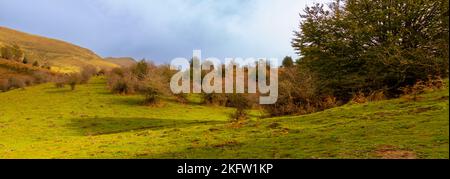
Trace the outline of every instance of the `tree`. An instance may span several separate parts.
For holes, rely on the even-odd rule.
[[[35,67],[39,67],[39,62],[38,61],[34,61],[32,65]]]
[[[27,58],[25,57],[23,60],[23,64],[28,64],[29,62]]]
[[[282,65],[283,67],[288,68],[292,67],[294,66],[294,62],[292,58],[293,57],[287,56],[283,59]]]
[[[141,80],[145,79],[146,75],[147,76],[149,68],[149,66],[145,59],[143,59],[134,66],[132,71],[135,76],[137,76],[138,79]]]
[[[307,7],[301,17],[300,30],[296,32],[292,44],[294,48],[302,57],[300,61],[306,65],[318,75],[322,93],[329,93],[347,101],[356,91],[371,91],[379,89],[387,89],[392,95],[398,93],[400,87],[414,84],[419,80],[423,80],[430,76],[448,76],[448,49],[443,47],[448,47],[448,2],[443,0],[399,0],[395,1],[383,0],[352,0],[342,1],[338,0],[327,7],[322,4],[316,4],[311,7]]]

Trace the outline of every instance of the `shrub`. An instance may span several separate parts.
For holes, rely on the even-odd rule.
[[[27,58],[24,58],[22,62],[25,64],[28,64],[29,62]]]
[[[74,91],[76,89],[76,85],[80,83],[81,79],[81,75],[77,73],[73,73],[69,75],[68,74],[66,83],[69,85],[70,85],[72,91]]]
[[[9,60],[13,60],[18,62],[22,62],[24,57],[24,53],[20,48],[19,46],[15,45],[9,46],[7,45],[0,48],[0,57]]]
[[[63,82],[57,81],[59,82],[55,82],[55,87],[58,88],[64,88],[65,86],[65,82]]]
[[[132,82],[131,81],[127,81],[121,78],[122,79],[119,79],[115,82],[113,83],[112,88],[112,92],[118,94],[124,94],[122,95],[129,94],[134,94],[135,92],[134,86]]]
[[[0,91],[4,92],[9,90],[9,81],[5,79],[0,79]]]
[[[333,96],[326,96],[322,101],[322,102],[319,108],[321,110],[328,109],[338,106],[337,98]]]
[[[149,73],[149,64],[143,59],[133,67],[132,68],[132,73],[140,80],[144,80]]]
[[[419,99],[419,95],[424,93],[427,91],[433,91],[439,89],[441,89],[445,87],[445,85],[442,79],[439,77],[431,78],[433,77],[428,77],[428,80],[426,81],[419,81],[415,84],[413,86],[409,86],[401,88],[403,92],[403,98],[405,98],[409,100],[417,101]]]
[[[31,76],[34,78],[34,82],[38,84],[43,83],[44,83],[48,82],[52,80],[51,78],[52,78],[50,74],[42,71],[35,71],[33,72],[32,72]]]
[[[101,69],[97,74],[99,76],[106,75],[106,70],[105,69]]]
[[[445,88],[445,84],[441,77],[438,76],[433,78],[434,77],[429,76],[427,81],[425,82],[426,90],[427,91],[432,91],[441,89]]]
[[[157,89],[151,86],[147,86],[146,88],[140,90],[140,93],[144,95],[145,97],[144,101],[144,105],[154,105],[158,103],[159,102],[159,98],[158,97],[160,93],[159,93]]]
[[[86,66],[82,68],[80,72],[80,79],[79,83],[81,84],[85,84],[89,82],[89,81],[92,77],[93,76],[97,74],[97,69],[93,66]]]
[[[144,104],[147,105],[154,105],[160,102],[159,98],[162,96],[166,95],[170,95],[169,90],[169,85],[165,82],[164,78],[155,66],[151,66],[147,75],[144,79],[145,80],[138,81],[135,86],[136,90],[141,94],[145,96]]]
[[[375,91],[369,94],[370,95],[366,98],[370,101],[377,101],[386,100],[387,98],[385,94],[385,90],[378,90],[376,91]]]
[[[202,103],[208,105],[226,106],[228,101],[227,96],[226,94],[207,93],[202,93],[201,97],[202,99]]]
[[[34,61],[32,65],[32,66],[37,67],[39,67],[39,62],[38,61]]]
[[[176,98],[177,102],[185,104],[188,103],[187,94],[183,93],[179,93],[181,94],[174,94],[175,98]]]
[[[358,93],[354,94],[352,100],[351,98],[351,103],[358,104],[363,104],[367,102],[368,102],[368,100],[363,92],[356,92]]]
[[[14,77],[12,77],[8,79],[9,87],[9,89],[15,89],[24,88],[26,85],[24,81],[22,79]]]
[[[111,91],[112,92],[116,94],[126,95],[128,94],[132,94],[136,93],[136,89],[138,85],[138,84],[137,80],[133,77],[131,73],[123,71],[122,69],[115,69],[109,73],[107,77],[108,81],[108,86]]]
[[[4,68],[8,70],[8,76],[4,76],[0,77],[3,81],[7,80],[9,85],[3,85],[2,90],[4,91],[15,88],[21,88],[32,85],[44,83],[51,81],[53,81],[53,77],[57,75],[56,73],[53,73],[47,70],[34,68],[22,63],[14,61],[0,60],[0,64],[1,68]],[[13,78],[9,80],[9,76],[14,77]],[[9,83],[10,80],[14,83],[12,84]],[[3,83],[6,84],[6,82]]]
[[[119,94],[139,94],[144,95],[145,99],[143,103],[146,105],[153,105],[158,103],[161,96],[170,95],[174,95],[169,92],[170,90],[169,86],[170,78],[168,76],[169,72],[167,66],[161,66],[159,67],[151,63],[149,63],[142,61],[137,64],[129,68],[118,68],[114,69],[107,74],[108,84],[109,89],[114,93]],[[181,100],[184,96],[175,96]]]
[[[231,121],[235,122],[247,119],[248,113],[248,111],[247,110],[251,108],[250,102],[246,96],[242,94],[232,94],[228,95],[228,101],[229,105],[234,107],[236,108],[235,112],[231,115]]]
[[[293,114],[304,114],[313,112],[318,111],[322,109],[322,107],[326,107],[326,105],[323,105],[322,96],[326,96],[326,93],[318,95],[317,90],[316,78],[314,74],[302,66],[296,66],[292,68],[286,68],[280,69],[279,74],[279,94],[278,99],[276,103],[271,105],[263,105],[263,107],[270,116],[277,116]]]

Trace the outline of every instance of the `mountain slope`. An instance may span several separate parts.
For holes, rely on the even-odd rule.
[[[41,64],[45,64],[51,66],[53,71],[67,72],[78,71],[82,66],[89,65],[93,65],[99,68],[108,69],[118,67],[118,65],[107,62],[93,52],[87,49],[62,41],[29,34],[3,27],[0,27],[0,46],[9,45],[18,45],[25,53],[28,60],[33,61],[37,61]]]
[[[111,63],[117,64],[118,65],[122,67],[130,67],[138,62],[132,58],[130,57],[119,57],[121,58],[107,57],[109,58],[105,58],[105,60]]]

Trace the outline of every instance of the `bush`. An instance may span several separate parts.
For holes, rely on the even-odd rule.
[[[248,113],[248,111],[247,110],[251,108],[251,105],[249,100],[245,95],[241,94],[231,94],[229,95],[228,96],[228,101],[229,105],[234,107],[235,108],[236,108],[235,112],[231,115],[231,120],[232,122],[241,121],[247,119]]]
[[[227,96],[226,94],[207,93],[206,93],[202,93],[201,97],[202,99],[202,103],[208,105],[225,106],[226,106],[228,101]]]
[[[153,105],[158,103],[160,97],[166,95],[170,95],[169,91],[169,80],[164,73],[168,71],[164,69],[156,66],[150,63],[144,62],[146,61],[142,61],[137,64],[129,68],[117,68],[113,70],[107,74],[108,84],[109,89],[114,93],[123,95],[130,94],[135,94],[137,93],[142,95],[146,98],[143,103],[146,105]]]
[[[385,90],[379,90],[375,91],[369,94],[370,95],[366,98],[370,101],[379,101],[386,100],[387,98],[385,94],[386,93]]]
[[[79,84],[80,84],[81,79],[81,75],[77,73],[73,73],[69,75],[68,75],[66,79],[67,79],[66,83],[69,85],[70,85],[72,91],[74,91],[76,89],[76,85]]]
[[[419,99],[419,95],[424,93],[428,91],[432,91],[444,88],[445,86],[444,82],[443,81],[440,77],[436,77],[434,78],[428,77],[428,80],[426,81],[419,81],[414,85],[401,88],[403,92],[403,98],[405,98],[409,100],[417,101]]]
[[[48,82],[52,80],[52,76],[50,74],[43,71],[33,71],[31,75],[34,79],[34,83],[39,84]]]
[[[105,69],[101,69],[97,74],[99,76],[106,75],[106,70]]]
[[[22,64],[28,64],[29,62],[27,58],[24,58],[22,62],[24,63]]]
[[[143,59],[135,65],[132,69],[132,73],[140,80],[144,80],[149,73],[149,64]]]
[[[22,62],[24,57],[24,53],[20,48],[19,46],[15,45],[10,46],[6,45],[7,46],[0,47],[0,58],[3,58],[9,60],[13,60],[18,62]]]
[[[135,92],[135,87],[136,85],[131,81],[127,81],[121,78],[114,82],[113,81],[112,88],[113,89],[111,89],[113,93],[125,95],[128,94],[134,94]]]
[[[338,106],[337,98],[333,96],[328,96],[324,97],[321,104],[317,107],[319,110],[323,110],[332,108]]]
[[[0,79],[0,91],[4,92],[9,90],[9,81],[5,79]]]
[[[107,77],[108,81],[108,86],[111,91],[112,92],[116,94],[126,95],[129,94],[135,94],[137,86],[138,86],[137,81],[131,74],[131,73],[123,71],[122,69],[115,69],[109,73]]]
[[[25,80],[19,79],[21,78],[12,77],[8,79],[9,89],[15,89],[24,88],[26,85],[24,81]]]
[[[183,93],[179,93],[181,94],[174,94],[175,98],[176,98],[177,102],[184,104],[188,103],[187,94]]]
[[[140,93],[144,95],[145,97],[144,101],[144,105],[154,105],[158,103],[159,101],[159,97],[158,99],[160,92],[159,94],[158,90],[151,86],[149,86],[145,88],[140,90]]]
[[[55,82],[55,87],[58,88],[65,88],[65,82],[61,82],[57,81],[59,82]]]
[[[270,116],[277,116],[295,114],[305,114],[321,110],[328,105],[323,105],[323,96],[327,97],[326,93],[322,94],[317,94],[317,88],[316,79],[315,75],[306,68],[302,66],[296,66],[291,68],[286,68],[280,69],[279,74],[279,94],[278,99],[276,103],[271,105],[263,105],[263,107]]]
[[[97,69],[93,66],[86,66],[82,68],[80,72],[80,79],[79,83],[82,84],[87,84],[91,78],[97,74]]]
[[[363,104],[367,102],[368,102],[368,100],[363,92],[359,92],[355,94],[354,93],[352,100],[351,98],[351,103],[356,104]]]
[[[37,67],[39,67],[40,66],[38,61],[34,61],[32,65],[32,66]]]

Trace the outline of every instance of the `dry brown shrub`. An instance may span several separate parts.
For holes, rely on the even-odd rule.
[[[413,86],[409,86],[401,88],[403,92],[403,94],[402,98],[413,101],[416,101],[420,99],[419,95],[425,93],[425,92],[429,92],[445,88],[445,84],[443,80],[439,77],[428,77],[428,81],[419,81],[415,84]]]
[[[3,92],[9,90],[9,81],[6,79],[0,79],[0,92]]]
[[[363,104],[368,102],[368,98],[366,98],[365,94],[362,92],[356,92],[358,93],[354,94],[351,100],[351,103],[356,104]]]
[[[323,109],[327,109],[332,108],[337,106],[337,101],[336,97],[332,96],[326,96],[323,100],[321,108]]]
[[[26,85],[23,79],[15,77],[10,77],[8,80],[9,85],[9,89],[15,89],[24,88]]]
[[[386,100],[387,98],[385,94],[385,91],[383,90],[377,90],[379,91],[375,91],[369,94],[370,95],[366,98],[370,101],[379,101]]]

